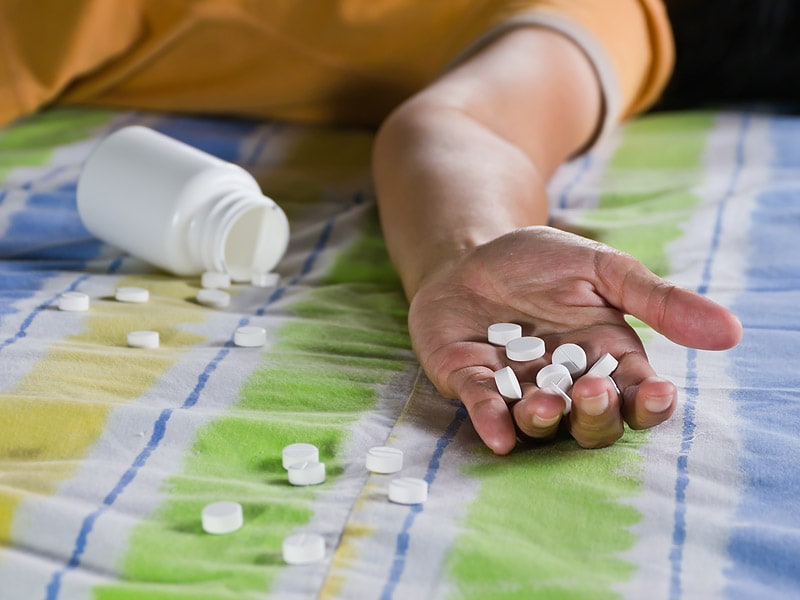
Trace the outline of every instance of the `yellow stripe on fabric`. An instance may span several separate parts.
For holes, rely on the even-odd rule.
[[[188,347],[201,341],[201,336],[181,330],[181,325],[203,321],[205,309],[187,300],[198,291],[184,280],[153,277],[126,278],[118,285],[146,287],[151,291],[151,302],[142,305],[121,303],[109,298],[93,298],[91,310],[86,314],[64,313],[56,316],[66,319],[81,318],[85,328],[81,333],[58,340],[39,340],[43,344],[49,344],[49,350],[12,391],[0,394],[0,542],[9,541],[15,508],[26,496],[51,494],[57,484],[71,476],[103,431],[110,411],[117,405],[136,399],[149,390],[180,357]],[[127,348],[126,339],[128,331],[146,329],[160,331],[161,347],[156,350]],[[22,343],[37,343],[28,337]]]

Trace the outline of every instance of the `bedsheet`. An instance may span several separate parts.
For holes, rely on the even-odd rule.
[[[414,360],[406,330],[406,305],[380,236],[368,170],[369,130],[312,128],[276,123],[150,114],[59,109],[46,111],[0,132],[0,600],[36,599],[463,598],[800,598],[800,192],[800,118],[778,112],[710,111],[654,114],[640,118],[558,171],[550,187],[554,225],[598,239],[638,256],[654,271],[735,309],[746,327],[743,342],[730,352],[704,352],[678,347],[634,320],[656,369],[679,386],[680,405],[671,421],[647,432],[630,431],[610,449],[584,450],[567,437],[497,458],[481,445],[461,404],[439,397]],[[230,308],[214,310],[195,303],[199,279],[170,276],[88,235],[75,212],[75,187],[81,165],[97,141],[117,127],[141,123],[246,167],[288,214],[293,234],[274,289],[234,285]],[[406,454],[402,475],[427,479],[430,496],[425,504],[406,506],[387,502],[388,476],[366,471],[364,453],[375,445],[394,445]],[[326,483],[307,487],[288,486],[280,458],[283,445],[313,442],[327,466]],[[202,506],[223,499],[243,504],[244,526],[230,535],[206,535],[199,524]],[[283,564],[281,540],[297,532],[323,534],[326,544],[325,560],[301,567]],[[269,342],[262,348],[239,348],[231,342],[237,326],[264,326]],[[155,351],[126,347],[128,330],[159,330],[162,346]],[[75,314],[55,309],[65,291],[83,291],[91,297],[90,311]],[[152,293],[147,304],[122,304],[112,297],[117,286],[142,286]]]

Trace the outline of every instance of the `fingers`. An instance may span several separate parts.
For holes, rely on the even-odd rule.
[[[641,263],[632,257],[609,249],[598,251],[595,268],[598,279],[598,290],[603,297],[623,311],[640,319],[675,342],[688,347],[710,350],[721,350],[735,346],[742,337],[742,325],[734,314],[720,305],[705,297],[674,285],[656,276]]]

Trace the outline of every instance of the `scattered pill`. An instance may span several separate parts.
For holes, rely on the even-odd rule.
[[[135,331],[127,333],[127,342],[128,346],[138,348],[147,348],[151,349],[158,348],[160,342],[159,333],[156,331]]]
[[[522,336],[522,327],[518,324],[502,322],[493,324],[488,327],[488,341],[493,344],[503,346],[513,339],[518,338]]]
[[[230,303],[230,294],[222,290],[216,289],[201,289],[198,293],[196,298],[198,303],[215,308],[226,308]]]
[[[565,391],[572,385],[572,379],[569,370],[564,364],[554,363],[545,366],[536,374],[536,383],[539,388],[544,388],[550,385],[554,384]]]
[[[545,342],[540,338],[532,336],[524,336],[510,340],[506,345],[506,355],[509,360],[521,362],[534,360],[542,357],[545,353]]]
[[[115,292],[115,298],[117,301],[131,303],[147,303],[149,300],[149,292],[147,289],[139,287],[118,287]]]
[[[553,351],[552,358],[552,362],[556,364],[561,364],[567,367],[573,379],[583,374],[587,365],[587,359],[586,354],[582,347],[573,343],[567,343],[559,346]]]
[[[325,555],[325,542],[323,537],[317,534],[302,533],[289,536],[284,539],[282,545],[282,553],[283,559],[287,564],[294,565],[302,565],[317,562],[323,559]]]
[[[276,287],[279,283],[280,277],[278,273],[270,272],[265,273],[253,273],[251,279],[251,285],[262,288]]]
[[[201,274],[201,287],[205,289],[210,289],[229,288],[231,285],[231,278],[229,274],[221,272],[208,271]]]
[[[408,477],[400,477],[392,480],[389,487],[389,500],[394,503],[410,505],[423,503],[427,500],[428,490],[428,483],[423,479]]]
[[[618,367],[618,361],[610,354],[606,352],[587,372],[588,375],[594,375],[603,377],[606,376],[610,376],[613,371]]]
[[[58,300],[58,309],[62,311],[76,312],[77,311],[87,311],[89,308],[89,296],[85,293],[73,291],[61,293]]]
[[[289,465],[288,470],[288,480],[291,485],[300,486],[318,485],[324,482],[326,477],[325,467],[325,463],[314,461],[305,461],[294,463]]]
[[[317,447],[312,444],[306,443],[293,443],[284,447],[282,451],[282,464],[284,469],[288,469],[290,465],[300,462],[319,462],[319,452]]]
[[[233,532],[242,527],[243,523],[243,514],[242,507],[238,502],[224,501],[207,504],[202,510],[201,517],[202,527],[205,532],[212,534],[225,534]]]
[[[511,367],[507,366],[494,372],[494,377],[496,385],[500,394],[506,398],[511,399],[522,399],[522,393],[520,385],[515,373]]]
[[[243,326],[236,329],[234,336],[234,345],[242,347],[258,347],[266,345],[266,331],[264,328],[255,326]]]
[[[403,453],[401,449],[383,446],[375,447],[369,449],[366,456],[366,468],[370,471],[375,473],[388,474],[397,472],[401,470],[403,465]]]

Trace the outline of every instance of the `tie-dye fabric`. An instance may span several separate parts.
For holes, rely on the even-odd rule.
[[[800,118],[775,113],[699,112],[657,114],[631,122],[591,153],[561,167],[551,185],[554,224],[612,244],[641,258],[657,273],[734,308],[745,325],[744,341],[731,352],[700,352],[676,346],[635,321],[652,361],[680,389],[680,407],[670,422],[646,432],[629,431],[611,448],[587,452],[566,438],[496,458],[478,440],[462,405],[440,397],[418,368],[406,331],[406,305],[380,236],[368,167],[371,136],[365,130],[306,128],[283,124],[114,112],[60,110],[42,113],[0,132],[0,600],[342,598],[418,599],[655,598],[800,598],[800,390],[794,360],[800,346],[800,153]],[[291,218],[292,240],[275,289],[235,285],[229,309],[209,309],[194,302],[200,279],[171,277],[88,235],[76,214],[75,187],[81,165],[99,138],[132,122],[147,125],[249,169]],[[390,475],[370,474],[363,464],[367,448],[386,444],[405,450],[404,475],[425,478],[431,486],[427,503],[408,507],[386,501]],[[280,448],[298,441],[316,443],[327,466],[326,483],[301,489],[287,484]],[[237,500],[244,508],[244,527],[229,535],[206,535],[199,524],[202,506],[217,500]],[[327,543],[325,561],[303,567],[282,562],[281,540],[296,532],[320,533]],[[232,333],[247,323],[267,328],[269,342],[264,348],[236,348]],[[85,314],[57,311],[57,297],[69,289],[89,293],[93,305]],[[140,328],[160,331],[161,347],[154,351],[126,347],[126,333]],[[115,302],[114,288],[125,285],[147,287],[152,299],[142,306]]]

